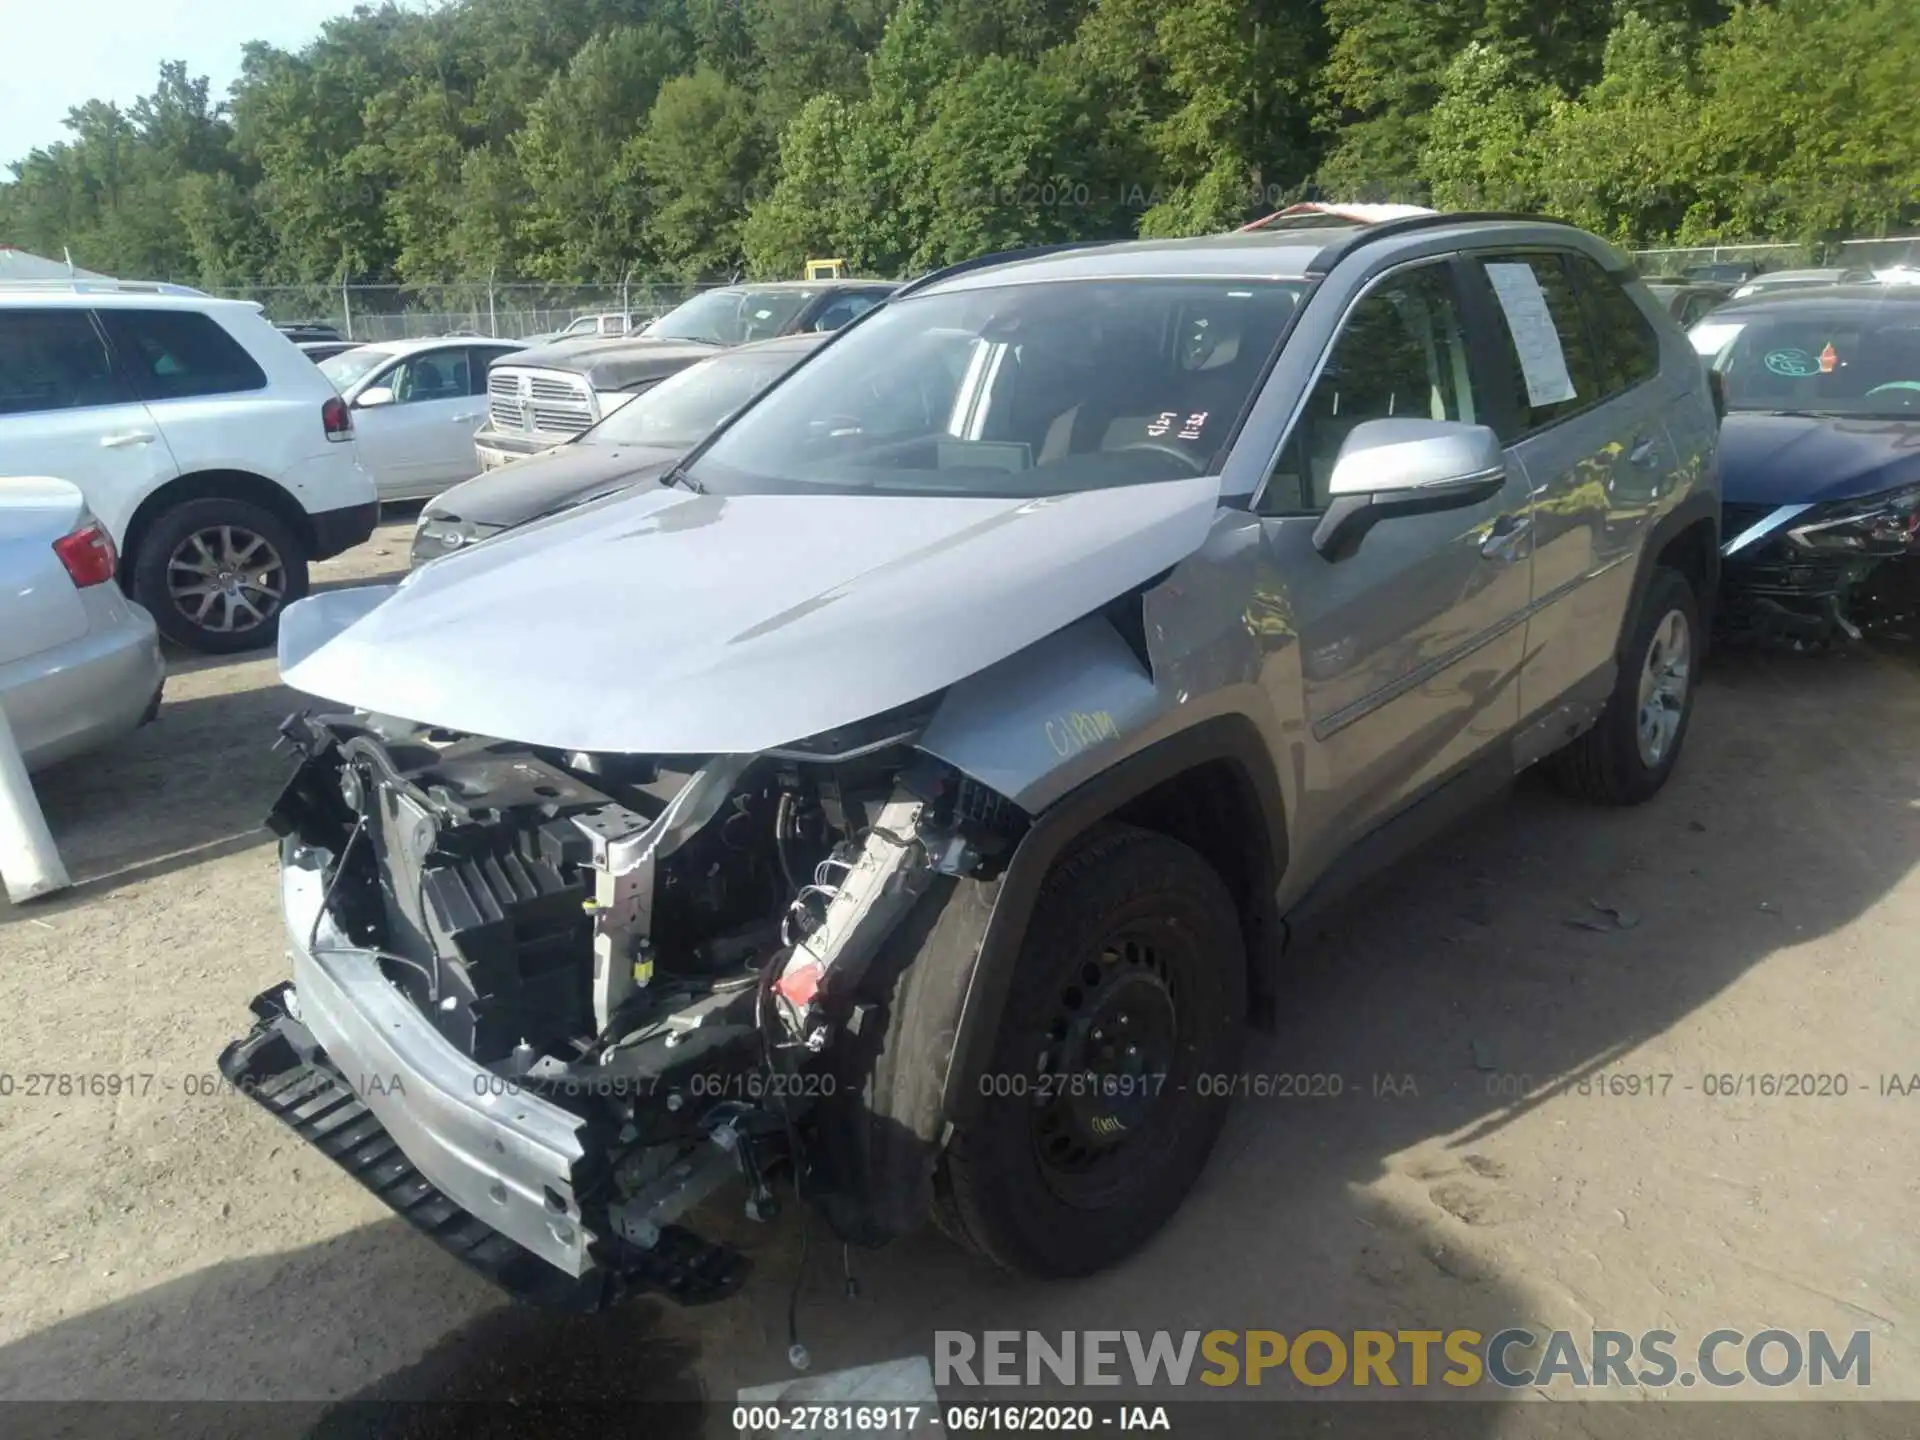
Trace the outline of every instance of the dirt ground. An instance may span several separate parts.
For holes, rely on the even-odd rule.
[[[928,1352],[934,1328],[1121,1329],[1669,1328],[1686,1344],[1717,1328],[1871,1331],[1873,1396],[1920,1400],[1920,1098],[1881,1094],[1881,1076],[1920,1072],[1920,654],[1865,649],[1842,657],[1717,656],[1676,781],[1658,801],[1628,813],[1585,810],[1534,782],[1402,868],[1295,950],[1278,1032],[1253,1039],[1248,1072],[1333,1072],[1345,1079],[1340,1099],[1240,1101],[1202,1182],[1173,1225],[1131,1264],[1085,1283],[1041,1286],[984,1270],[931,1234],[856,1262],[862,1294],[844,1298],[839,1249],[813,1227],[800,1318],[818,1370]],[[0,1398],[276,1399],[715,1396],[786,1376],[786,1298],[804,1247],[795,1211],[761,1230],[733,1220],[757,1267],[745,1296],[715,1310],[681,1311],[644,1302],[610,1316],[558,1320],[508,1305],[255,1107],[212,1084],[218,1050],[247,1025],[247,999],[286,975],[271,847],[257,823],[289,765],[269,744],[294,702],[267,659],[175,660],[160,721],[115,750],[42,777],[43,802],[78,887],[61,898],[0,911],[0,1069],[17,1077],[0,1118]],[[1709,1095],[1718,1075],[1841,1074],[1849,1093],[1811,1098]],[[319,571],[319,583],[348,583],[404,567],[405,523]],[[24,1077],[44,1071],[154,1077],[133,1096],[23,1094]],[[1651,1406],[1579,1433],[1704,1433]],[[1791,1407],[1813,1434],[1884,1433],[1844,1421]],[[1653,1095],[1616,1095],[1605,1077],[1653,1075]],[[1542,1434],[1535,1421],[1500,1420],[1484,1433]],[[1799,1433],[1783,1412],[1742,1434]]]

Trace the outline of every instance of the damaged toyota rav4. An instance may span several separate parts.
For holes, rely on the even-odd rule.
[[[990,1259],[1031,1275],[1080,1276],[1127,1257],[1175,1213],[1219,1134],[1246,1023],[1273,1010],[1286,924],[1536,761],[1597,802],[1638,803],[1663,786],[1686,737],[1718,549],[1715,410],[1685,336],[1603,241],[1544,219],[1426,215],[1374,225],[992,256],[922,279],[833,339],[669,473],[432,562],[390,589],[331,592],[288,609],[280,639],[286,682],[318,701],[283,727],[302,760],[273,812],[293,976],[255,1001],[256,1027],[222,1056],[225,1075],[440,1243],[520,1296],[581,1307],[648,1290],[693,1303],[732,1293],[747,1261],[699,1218],[730,1195],[756,1219],[796,1196],[848,1243],[874,1247],[932,1220]]]

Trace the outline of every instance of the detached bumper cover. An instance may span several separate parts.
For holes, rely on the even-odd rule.
[[[448,1252],[518,1299],[562,1309],[592,1310],[604,1303],[607,1276],[599,1270],[577,1277],[566,1275],[463,1209],[419,1172],[392,1136],[336,1070],[318,1053],[312,1033],[283,1010],[286,986],[257,997],[252,1007],[260,1022],[249,1036],[228,1046],[218,1062],[225,1077]]]
[[[662,1292],[687,1304],[723,1298],[743,1284],[747,1267],[739,1256],[676,1227],[664,1227],[658,1244],[643,1250],[599,1233],[583,1217],[574,1179],[585,1167],[582,1120],[563,1108],[506,1084],[454,1048],[383,975],[371,954],[350,948],[328,920],[319,926],[320,945],[307,949],[326,883],[316,865],[290,841],[283,856],[283,904],[296,980],[256,999],[257,1025],[220,1056],[222,1073],[442,1246],[515,1296],[565,1309],[595,1309],[633,1293]]]

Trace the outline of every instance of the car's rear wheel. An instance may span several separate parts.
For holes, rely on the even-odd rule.
[[[1010,1269],[1045,1277],[1084,1275],[1119,1261],[1142,1245],[1176,1211],[1204,1165],[1224,1119],[1245,1018],[1246,960],[1235,905],[1217,874],[1191,849],[1157,833],[1114,827],[1091,838],[1057,865],[1044,884],[1026,935],[990,1065],[974,1082],[982,1097],[975,1118],[951,1137],[942,1163],[940,1218],[965,1243]]]
[[[1552,759],[1549,769],[1562,788],[1581,798],[1607,805],[1632,805],[1648,799],[1664,786],[1676,763],[1689,726],[1697,684],[1702,636],[1697,598],[1685,575],[1663,566],[1655,571],[1644,595],[1628,645],[1622,650],[1614,692],[1596,724]]]
[[[141,540],[131,573],[132,595],[151,613],[162,634],[186,647],[208,653],[232,653],[273,645],[284,607],[305,595],[309,583],[306,549],[284,521],[262,508],[235,499],[207,498],[185,502],[160,515]]]

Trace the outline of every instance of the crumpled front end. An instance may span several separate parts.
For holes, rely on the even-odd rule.
[[[1021,812],[911,744],[930,710],[919,706],[777,753],[683,757],[564,753],[367,715],[295,716],[283,731],[304,758],[268,821],[282,837],[282,900],[295,974],[254,1003],[258,1024],[221,1057],[228,1077],[435,1239],[515,1294],[577,1309],[646,1290],[693,1303],[732,1294],[747,1273],[743,1257],[687,1228],[688,1212],[723,1185],[738,1181],[751,1219],[775,1212],[773,1171],[790,1166],[808,1199],[835,1188],[833,1131],[849,1121],[842,1061],[863,1018],[862,981],[885,940],[943,875],[987,875],[1020,834]]]
[[[1722,596],[1717,619],[1729,635],[1789,644],[1820,645],[1877,632],[1909,633],[1920,608],[1920,487],[1822,504],[1726,504],[1723,516]]]

